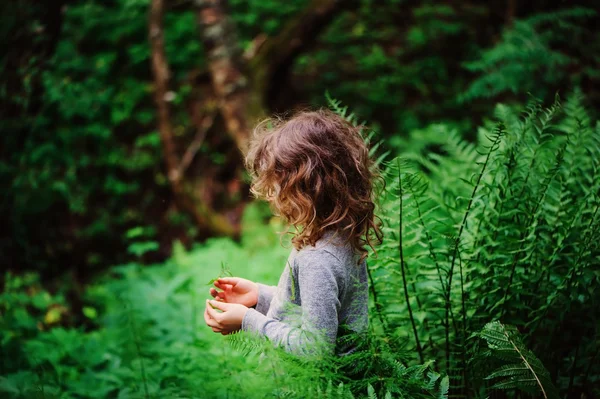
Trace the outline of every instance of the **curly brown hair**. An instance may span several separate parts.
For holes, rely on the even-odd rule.
[[[302,111],[286,121],[276,118],[263,121],[254,131],[245,161],[253,180],[250,191],[257,197],[270,201],[276,212],[297,230],[292,242],[296,249],[315,244],[328,229],[337,230],[360,256],[359,263],[367,257],[367,245],[373,249],[375,244],[381,244],[382,236],[379,220],[374,212],[375,183],[380,180],[380,176],[369,154],[368,148],[361,135],[361,127],[354,126],[343,118],[328,110]]]

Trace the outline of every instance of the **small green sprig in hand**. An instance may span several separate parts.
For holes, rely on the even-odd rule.
[[[207,286],[211,286],[219,279],[225,277],[233,277],[233,275],[230,269],[222,262],[221,263],[221,269],[219,275],[215,278],[211,279],[207,284]]]

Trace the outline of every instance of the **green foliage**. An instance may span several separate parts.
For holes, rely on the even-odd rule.
[[[207,286],[208,286],[212,287],[214,282],[215,282],[219,279],[225,277],[233,277],[233,275],[231,271],[222,262],[221,266],[221,270],[219,274],[216,278],[212,278],[212,279],[208,281]]]
[[[164,264],[148,266],[133,263],[115,267],[103,278],[87,288],[86,302],[97,307],[98,316],[88,321],[89,329],[76,328],[63,323],[45,324],[45,312],[64,302],[64,298],[45,292],[30,294],[37,281],[34,277],[6,276],[5,294],[0,299],[3,333],[0,349],[3,355],[0,397],[13,398],[44,396],[48,398],[159,397],[262,398],[269,396],[295,398],[361,398],[371,391],[371,397],[392,398],[404,397],[419,398],[444,397],[444,380],[428,365],[404,366],[382,340],[365,342],[363,350],[343,359],[329,359],[291,356],[266,341],[241,333],[223,337],[212,333],[205,325],[202,317],[207,293],[206,280],[218,270],[220,262],[230,264],[236,275],[243,275],[257,281],[274,284],[290,249],[245,236],[247,246],[243,247],[227,239],[214,239],[188,253],[179,245],[175,245],[173,257]],[[344,368],[358,374],[363,378],[351,378],[339,371]],[[25,310],[35,305],[41,311]],[[269,229],[270,237],[275,236],[273,229]]]
[[[30,98],[41,105],[34,112],[27,108],[13,118],[27,120],[27,124],[16,126],[10,135],[22,138],[5,141],[7,157],[0,161],[0,178],[6,182],[2,203],[12,211],[7,225],[12,237],[0,240],[0,251],[3,257],[10,257],[14,266],[32,266],[41,271],[55,270],[64,256],[76,259],[74,263],[86,263],[89,269],[105,263],[124,261],[129,253],[137,257],[157,248],[156,243],[135,244],[125,251],[128,243],[120,238],[125,230],[140,225],[157,227],[171,196],[162,171],[162,158],[159,138],[155,128],[155,116],[149,72],[149,50],[146,19],[138,17],[146,14],[148,2],[123,0],[112,4],[88,1],[65,6],[62,16],[62,29],[53,54],[43,62],[43,69],[21,71],[21,78],[31,79],[38,89],[40,98]],[[191,39],[196,33],[196,24],[192,13],[177,11],[166,20],[167,38],[166,50],[174,71],[179,71],[182,65],[196,64],[203,57],[198,42]],[[176,73],[172,84],[178,97],[184,76]],[[77,243],[84,243],[87,251],[79,251]],[[112,247],[114,251],[103,251],[107,247]]]
[[[8,398],[43,396],[47,398],[158,397],[265,397],[278,387],[293,383],[292,376],[281,375],[269,385],[251,370],[261,369],[259,355],[246,356],[236,351],[204,325],[203,314],[207,293],[206,281],[218,271],[220,262],[231,264],[237,274],[273,284],[280,265],[285,263],[289,249],[256,240],[245,249],[228,239],[212,240],[191,252],[186,252],[181,245],[175,245],[173,257],[167,263],[151,266],[134,263],[114,267],[106,276],[88,287],[84,299],[87,305],[97,310],[97,317],[88,321],[86,327],[74,327],[63,320],[48,324],[47,315],[51,309],[66,305],[63,295],[40,291],[36,277],[6,275],[0,306],[2,368],[0,380],[0,396]],[[281,364],[273,363],[274,370],[280,370]]]
[[[250,205],[244,216],[244,233],[238,244],[226,239],[212,240],[187,252],[180,243],[168,248],[173,237],[194,238],[196,229],[186,217],[173,210],[156,125],[147,33],[148,0],[85,1],[81,2],[3,2],[0,33],[0,107],[2,142],[0,146],[1,218],[5,233],[0,238],[0,263],[12,270],[36,270],[43,273],[5,273],[0,282],[0,397],[371,397],[486,397],[491,380],[509,396],[535,395],[540,384],[549,398],[554,384],[561,396],[599,396],[600,370],[598,365],[600,190],[600,129],[579,91],[547,108],[533,100],[521,114],[515,105],[526,92],[545,100],[568,87],[581,87],[593,109],[597,107],[598,43],[591,6],[554,11],[553,7],[518,4],[514,21],[499,21],[506,12],[498,2],[474,5],[430,0],[417,2],[361,0],[338,15],[310,50],[299,57],[289,78],[271,83],[282,88],[279,109],[307,101],[321,105],[326,87],[351,107],[326,95],[329,106],[358,126],[357,114],[372,121],[375,129],[363,131],[379,166],[384,166],[387,189],[379,198],[386,240],[369,263],[372,331],[361,350],[339,362],[298,360],[248,336],[234,335],[224,340],[203,326],[202,312],[207,280],[217,275],[221,265],[231,265],[232,273],[273,285],[289,251],[272,231],[285,229],[263,202]],[[178,147],[190,141],[188,102],[202,90],[205,64],[192,2],[170,2],[165,17],[165,48],[171,71],[173,125]],[[231,0],[232,18],[237,23],[243,49],[260,43],[261,34],[273,36],[308,3],[304,0],[250,2]],[[495,107],[495,121],[471,130],[492,108],[498,96],[508,104]],[[224,164],[225,154],[202,147],[199,152],[217,166]],[[80,281],[112,264],[120,264],[83,287]],[[142,265],[169,255],[165,264]],[[46,275],[65,273],[57,281],[47,281]],[[530,385],[533,372],[541,382]],[[390,151],[403,155],[390,161]],[[484,348],[479,337],[493,344]]]
[[[85,322],[76,322],[63,294],[42,289],[36,277],[7,275],[0,304],[3,333],[0,347],[4,357],[0,389],[9,397],[26,397],[42,392],[48,397],[167,396],[255,397],[408,397],[485,396],[491,378],[495,388],[520,389],[533,395],[541,387],[549,398],[578,389],[592,393],[600,371],[594,359],[598,351],[598,293],[600,277],[597,273],[600,193],[600,129],[587,114],[578,91],[561,104],[557,101],[546,109],[533,100],[520,116],[501,104],[496,109],[497,122],[479,128],[480,144],[465,143],[456,132],[440,124],[430,128],[448,137],[441,146],[444,155],[419,151],[385,163],[386,190],[382,194],[380,212],[386,239],[368,265],[372,298],[371,331],[356,352],[341,358],[299,358],[285,353],[266,342],[239,333],[228,338],[230,346],[203,325],[202,315],[207,281],[225,265],[231,265],[231,273],[274,285],[291,246],[281,246],[273,231],[282,227],[276,219],[270,220],[264,202],[247,208],[242,246],[227,239],[212,240],[190,252],[175,244],[172,258],[163,265],[148,266],[132,263],[112,268],[108,274],[88,287],[82,308]],[[134,227],[126,233],[127,240],[143,244],[156,233],[152,228]],[[356,123],[356,118],[332,98],[332,107]],[[482,348],[477,337],[485,339],[488,345]]]
[[[468,58],[476,49],[477,36],[485,33],[479,31],[485,17],[486,6],[469,4],[468,8],[434,0],[423,1],[416,4],[401,3],[396,0],[387,0],[382,2],[360,1],[360,5],[351,11],[340,15],[322,35],[315,50],[301,56],[295,68],[296,80],[310,89],[310,97],[313,104],[323,104],[322,94],[327,88],[335,98],[342,99],[358,114],[367,119],[391,138],[425,126],[430,119],[449,121],[465,126],[469,123],[464,117],[470,117],[471,111],[465,112],[455,99],[466,85],[470,77],[457,61]]]
[[[0,149],[0,181],[5,188],[0,199],[5,234],[0,237],[0,260],[13,268],[42,271],[44,275],[61,273],[65,268],[95,271],[112,264],[135,260],[154,261],[169,255],[168,243],[177,238],[189,243],[198,233],[195,225],[172,206],[172,195],[164,169],[154,105],[147,28],[148,0],[54,2],[3,2],[0,45],[9,50],[0,54],[0,103],[2,138]],[[385,141],[379,151],[438,151],[448,131],[456,131],[475,141],[472,126],[491,110],[496,99],[480,100],[492,96],[530,92],[542,99],[573,85],[580,86],[593,104],[597,106],[598,49],[591,5],[556,11],[550,5],[518,6],[514,23],[496,18],[505,13],[504,4],[451,4],[438,0],[415,2],[361,0],[347,4],[311,46],[307,46],[293,63],[291,76],[276,76],[270,86],[283,88],[266,101],[278,112],[302,103],[322,104],[326,87],[371,123]],[[165,49],[170,68],[171,111],[177,149],[182,152],[193,136],[189,114],[190,102],[206,96],[207,70],[192,1],[169,3],[165,14]],[[307,0],[251,2],[236,0],[228,2],[243,50],[259,45],[265,36],[275,36],[308,5]],[[122,234],[134,226],[152,226],[159,232],[146,245],[130,243]],[[216,170],[223,167],[229,150],[204,144],[198,152]],[[432,119],[444,124],[443,130],[430,127]],[[466,107],[457,98],[479,100]],[[187,173],[203,173],[196,169],[192,166]],[[241,200],[232,195],[233,204]]]
[[[369,148],[369,157],[374,160],[373,167],[374,169],[378,169],[384,160],[391,154],[391,149],[380,154],[378,150],[383,147],[383,141],[379,136],[377,131],[373,129],[368,129],[365,122],[360,123],[355,113],[350,111],[348,107],[343,105],[341,101],[332,97],[328,91],[326,91],[325,96],[329,108],[334,112],[349,122],[354,126],[360,126],[361,128],[360,132],[363,139]]]
[[[496,382],[491,389],[520,389],[531,394],[541,393],[546,398],[558,399],[560,397],[550,379],[550,375],[538,358],[529,350],[525,347],[518,331],[513,326],[506,326],[499,322],[492,322],[485,325],[478,335],[487,342],[489,349],[485,356],[503,360],[504,364],[489,375],[486,379],[495,379]]]
[[[481,370],[470,365],[469,360],[478,348],[470,337],[491,320],[498,319],[525,332],[524,340],[548,367],[553,380],[562,392],[578,383],[584,384],[598,372],[593,360],[598,347],[593,338],[598,334],[599,314],[594,310],[598,300],[599,276],[595,270],[600,250],[593,237],[598,236],[600,132],[583,108],[581,95],[576,91],[563,106],[557,102],[546,110],[533,100],[521,117],[502,105],[497,108],[498,122],[479,129],[480,145],[464,142],[456,133],[446,129],[447,140],[442,147],[444,154],[408,154],[387,164],[387,187],[380,213],[385,223],[385,241],[377,251],[378,260],[370,265],[374,303],[372,311],[381,333],[408,342],[414,350],[413,361],[436,359],[451,377],[451,392],[475,396],[483,388]]]
[[[332,398],[340,395],[361,398],[365,397],[384,398],[447,398],[448,390],[448,376],[443,377],[432,369],[432,361],[421,365],[405,366],[407,354],[401,351],[393,351],[385,340],[372,334],[363,335],[357,339],[358,347],[353,353],[340,357],[319,355],[312,357],[291,355],[273,347],[269,341],[243,333],[238,333],[231,336],[229,340],[234,348],[244,354],[260,353],[263,358],[283,363],[286,375],[292,375],[297,382],[293,391],[287,391],[293,397],[313,397]],[[336,391],[332,389],[334,385],[338,387]]]
[[[276,34],[280,31],[287,20],[294,17],[307,4],[306,0],[295,0],[283,2],[273,2],[267,1],[255,2],[251,2],[240,0],[232,0],[228,2],[231,9],[232,15],[240,34],[243,48],[251,42],[251,40],[260,35],[265,35],[272,36]]]
[[[598,62],[598,32],[587,30],[585,22],[598,14],[592,8],[575,7],[567,9],[536,14],[527,18],[517,20],[505,29],[501,40],[493,47],[484,51],[477,60],[465,63],[467,69],[479,75],[461,96],[463,101],[479,98],[492,98],[504,93],[522,94],[531,93],[540,98],[545,98],[563,85],[579,85],[588,79],[597,80],[599,76],[593,65]]]

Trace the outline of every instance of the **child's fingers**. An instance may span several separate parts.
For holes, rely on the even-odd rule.
[[[222,292],[216,291],[215,289],[211,289],[210,291],[211,297],[212,295],[214,299],[215,297],[215,300],[224,302],[226,301],[225,294]]]
[[[225,277],[223,278],[219,278],[217,281],[218,283],[223,284],[229,284],[233,286],[234,286],[238,283],[240,279],[236,277]]]
[[[206,324],[210,327],[214,329],[215,328],[222,329],[222,327],[219,322],[212,317],[211,316],[208,311],[209,311],[210,306],[207,306],[204,313],[204,317]]]
[[[231,304],[229,304],[225,302],[213,301],[209,301],[209,305],[210,305],[214,308],[224,311],[230,310]]]
[[[233,287],[233,285],[229,284],[221,283],[217,281],[215,282],[214,283],[215,287],[216,287],[224,291],[229,290],[231,290]]]
[[[217,312],[208,302],[208,300],[207,299],[207,304],[206,311],[209,317],[213,319],[218,323],[221,319],[222,318],[221,313]]]

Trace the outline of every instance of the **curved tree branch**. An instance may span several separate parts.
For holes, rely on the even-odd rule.
[[[254,76],[255,84],[265,90],[266,98],[272,98],[271,93],[279,82],[284,82],[297,56],[304,52],[316,42],[320,34],[341,11],[357,6],[358,2],[353,0],[311,0],[305,9],[286,24],[278,35],[266,38],[257,49],[255,55],[250,62],[250,70]]]

